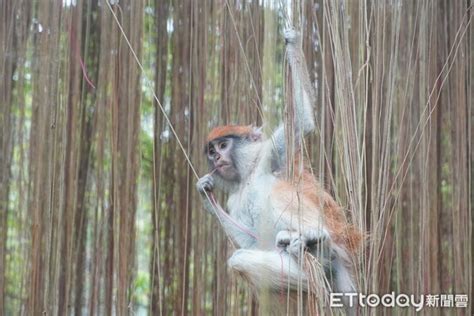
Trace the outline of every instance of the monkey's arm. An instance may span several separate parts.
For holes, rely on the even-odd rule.
[[[285,39],[287,60],[291,70],[291,84],[294,106],[294,120],[290,126],[294,127],[288,132],[293,134],[294,143],[290,144],[295,151],[301,143],[302,138],[314,130],[315,126],[313,108],[315,101],[315,93],[310,81],[305,58],[301,46],[301,41],[299,33],[291,29],[284,32]],[[284,164],[286,159],[287,143],[285,135],[285,129],[282,123],[272,136],[272,143],[273,151],[277,156],[276,158],[281,168]]]
[[[299,140],[306,135],[313,131],[315,127],[314,119],[313,106],[315,102],[315,93],[311,83],[304,54],[302,50],[300,34],[294,30],[285,30],[286,52],[287,58],[291,71],[293,97],[293,101],[295,105],[295,120],[294,125],[295,139]]]
[[[224,230],[227,236],[241,248],[253,248],[256,244],[256,238],[254,238],[254,232],[244,225],[227,214],[217,202],[212,203],[213,198],[212,193],[214,189],[214,180],[211,174],[207,174],[198,180],[196,186],[200,194],[201,199],[205,209],[210,213],[216,217]]]

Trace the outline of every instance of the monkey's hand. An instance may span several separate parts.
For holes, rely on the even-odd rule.
[[[326,229],[321,228],[319,229],[309,229],[300,234],[300,232],[284,230],[279,232],[276,237],[276,247],[286,251],[290,254],[297,258],[299,258],[303,251],[307,251],[316,257],[329,257],[329,244],[330,236]]]
[[[211,174],[206,174],[197,181],[196,186],[197,189],[201,195],[205,195],[206,191],[208,193],[213,192],[214,188],[214,180]]]
[[[295,29],[291,28],[284,30],[284,32],[285,44],[288,46],[299,45],[301,40],[300,34]]]
[[[209,193],[213,192],[214,188],[214,180],[212,176],[213,175],[207,174],[206,175],[202,177],[197,181],[196,186],[197,189],[200,194],[201,198],[203,204],[205,209],[210,213],[212,214],[216,214],[215,206],[211,203]]]

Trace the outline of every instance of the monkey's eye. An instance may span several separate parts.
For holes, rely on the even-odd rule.
[[[211,156],[215,154],[215,150],[214,147],[210,147],[208,153],[210,154],[208,155],[212,155]]]
[[[219,148],[221,149],[225,149],[227,146],[227,142],[222,142],[219,144]]]

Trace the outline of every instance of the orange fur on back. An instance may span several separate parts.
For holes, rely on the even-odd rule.
[[[316,222],[321,219],[330,233],[332,240],[337,244],[341,246],[351,254],[355,254],[358,250],[363,237],[359,229],[349,222],[346,218],[343,208],[338,205],[331,196],[324,190],[311,173],[307,171],[303,171],[300,176],[293,181],[289,181],[281,179],[274,187],[275,198],[285,204],[284,210],[289,214],[287,215],[297,217],[299,211],[306,225],[312,225],[311,221]],[[294,201],[295,197],[298,198],[298,203]]]

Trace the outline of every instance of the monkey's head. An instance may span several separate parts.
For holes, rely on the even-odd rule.
[[[245,157],[249,155],[247,148],[250,145],[261,142],[262,138],[261,129],[250,126],[230,125],[216,127],[211,130],[207,138],[207,144],[205,148],[205,153],[207,157],[210,171],[215,171],[220,178],[226,182],[237,183],[242,180],[242,169],[248,163],[249,157]]]

